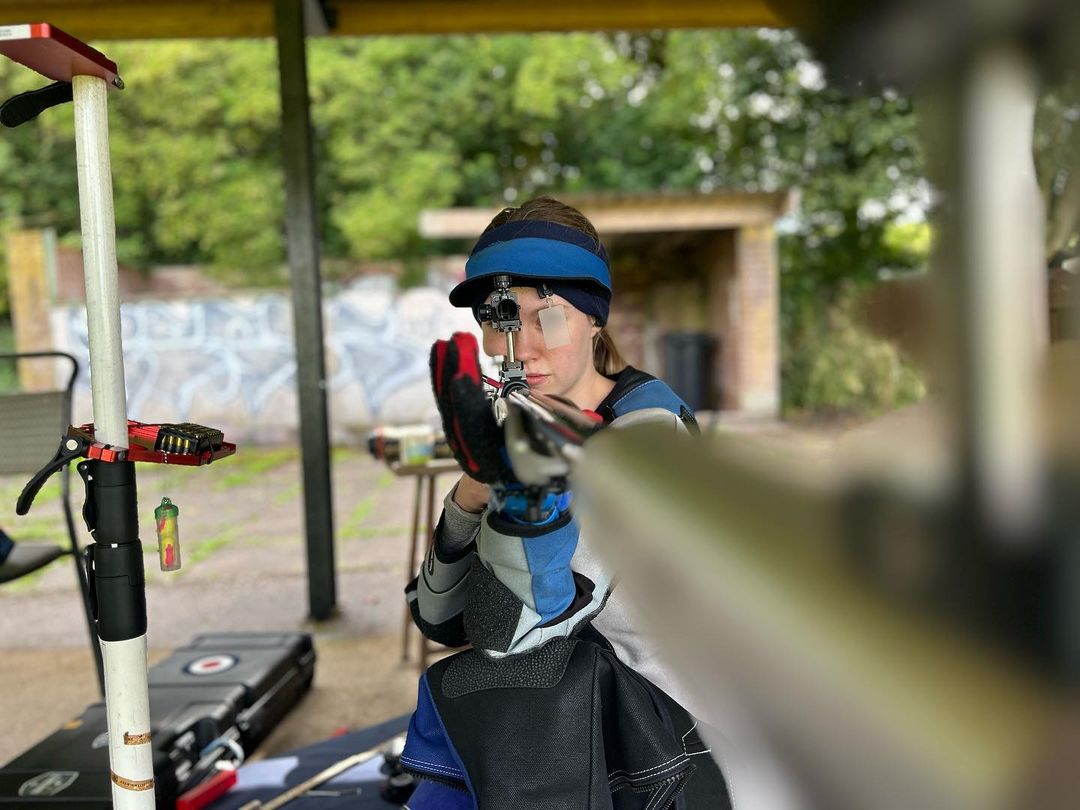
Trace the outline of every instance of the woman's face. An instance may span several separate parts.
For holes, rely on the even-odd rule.
[[[533,287],[515,287],[511,289],[517,296],[522,324],[521,330],[514,335],[515,357],[523,362],[529,387],[537,392],[551,395],[568,396],[587,378],[592,369],[592,339],[600,330],[589,317],[555,294],[551,299],[554,306],[563,306],[570,338],[568,344],[552,349],[547,349],[538,314],[549,305]],[[494,330],[488,322],[483,322],[483,351],[489,356],[504,356],[507,352],[505,335]]]

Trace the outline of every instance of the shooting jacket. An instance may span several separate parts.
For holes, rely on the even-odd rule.
[[[488,511],[480,515],[465,512],[452,501],[453,491],[447,495],[431,548],[418,576],[406,587],[406,597],[416,624],[428,638],[452,647],[488,640],[485,652],[492,657],[522,652],[569,633],[584,619],[593,618],[594,627],[610,642],[620,659],[679,699],[681,690],[656,659],[656,654],[637,629],[638,624],[618,594],[610,592],[611,575],[579,533],[577,523],[568,515],[560,515],[553,523],[538,527],[515,526]],[[665,383],[630,366],[612,378],[616,384],[596,410],[607,425],[617,428],[645,422],[670,425],[674,432],[698,431],[691,410]],[[512,630],[507,631],[505,617],[514,615],[512,605],[483,611],[484,603],[500,597],[523,604]],[[498,629],[490,626],[497,616],[504,617]],[[473,626],[466,629],[466,615]]]
[[[611,808],[724,807],[729,805],[722,775],[697,735],[694,719],[663,689],[675,686],[638,630],[632,616],[611,591],[611,576],[579,537],[577,524],[568,510],[542,525],[521,524],[489,511],[482,516],[466,513],[455,505],[450,494],[423,569],[405,591],[415,622],[428,637],[453,647],[471,643],[474,649],[435,664],[424,677],[402,764],[430,780],[409,803],[412,808],[452,806],[450,796],[427,800],[424,796],[462,789],[478,807],[533,808],[579,806]],[[673,431],[698,430],[690,409],[664,382],[629,367],[614,378],[615,386],[596,410],[610,426],[654,422],[670,424]]]

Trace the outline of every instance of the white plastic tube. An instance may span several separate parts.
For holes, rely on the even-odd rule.
[[[124,448],[128,447],[124,371],[121,340],[121,325],[115,240],[115,228],[108,132],[106,85],[104,79],[88,76],[74,76],[73,81],[76,144],[90,359],[91,386],[96,439],[105,443]]]
[[[113,805],[116,810],[153,810],[155,804],[147,674],[146,635],[134,639],[116,642],[99,641],[103,652]]]

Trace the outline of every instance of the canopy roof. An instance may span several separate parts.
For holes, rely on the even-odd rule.
[[[308,5],[309,33],[327,33],[326,19],[332,35],[354,36],[384,34],[433,34],[520,31],[618,30],[759,26],[781,27],[784,23],[764,0],[587,0],[518,0],[332,0],[325,2],[305,0]],[[0,25],[46,21],[84,40],[235,37],[270,37],[274,35],[273,0],[40,0],[0,0]]]
[[[709,193],[663,192],[560,194],[559,199],[579,209],[588,216],[602,236],[606,238],[624,234],[688,231],[712,231],[772,223],[779,217],[793,209],[797,203],[797,196],[791,189],[774,192],[754,192],[722,191]],[[422,211],[420,219],[420,233],[427,238],[477,238],[500,208],[459,207]]]

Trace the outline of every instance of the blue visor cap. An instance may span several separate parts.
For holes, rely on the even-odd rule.
[[[466,264],[466,278],[451,291],[449,299],[454,306],[474,308],[483,302],[494,289],[492,278],[496,275],[508,274],[516,286],[534,286],[536,281],[556,282],[552,286],[565,284],[590,288],[606,302],[610,302],[612,292],[608,257],[602,245],[585,233],[556,223],[534,220],[524,220],[503,224],[483,235],[474,248]]]

